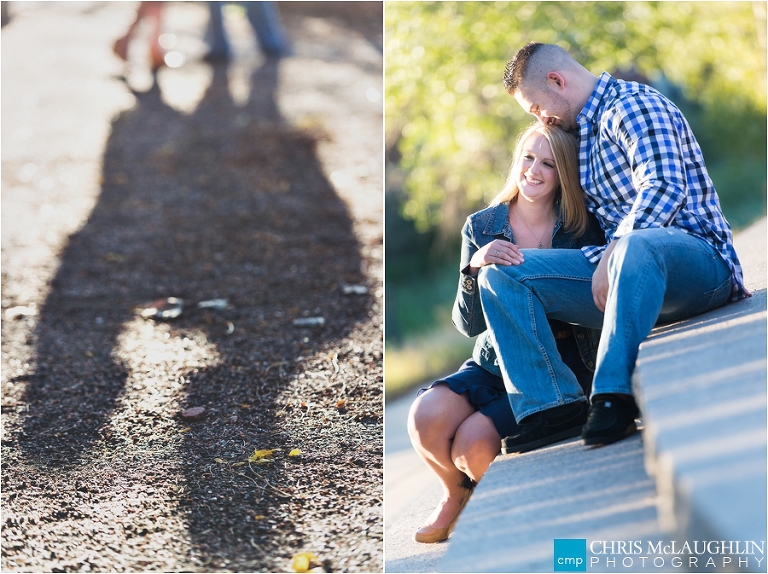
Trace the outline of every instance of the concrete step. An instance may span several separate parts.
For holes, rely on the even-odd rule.
[[[764,551],[740,564],[734,559],[734,570],[766,572],[765,548],[766,532],[766,427],[766,347],[766,221],[762,220],[735,238],[735,244],[744,268],[745,278],[754,297],[690,320],[656,329],[641,347],[633,382],[645,418],[646,468],[655,479],[659,494],[659,515],[661,527],[677,542],[697,540],[760,541]]]
[[[765,218],[735,238],[752,298],[682,322],[657,328],[642,345],[633,382],[644,416],[644,431],[627,440],[599,449],[585,448],[577,439],[521,455],[499,456],[492,465],[461,516],[437,570],[444,572],[552,572],[554,538],[587,539],[587,563],[590,571],[766,571],[765,549],[766,529],[766,225]],[[736,551],[748,546],[755,554],[738,556],[706,555],[672,557],[661,548],[712,541],[742,541]],[[600,541],[610,544],[607,554]]]
[[[642,436],[638,434],[629,439],[603,448],[591,449],[583,447],[579,439],[559,443],[546,448],[519,455],[499,456],[481,481],[461,516],[439,568],[440,572],[551,572],[553,568],[553,538],[585,539],[589,541],[655,539],[661,538],[657,517],[655,485],[644,470]],[[596,563],[588,566],[591,571],[607,571],[611,565]]]

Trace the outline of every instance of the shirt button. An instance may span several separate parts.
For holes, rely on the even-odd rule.
[[[581,332],[578,336],[579,339],[582,340],[584,339],[584,334],[582,333]]]

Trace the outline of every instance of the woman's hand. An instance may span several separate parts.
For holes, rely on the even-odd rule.
[[[486,265],[493,264],[508,266],[521,264],[524,260],[522,253],[518,247],[513,243],[503,240],[494,240],[477,251],[472,257],[470,261],[470,271],[472,275],[476,275],[480,268]]]

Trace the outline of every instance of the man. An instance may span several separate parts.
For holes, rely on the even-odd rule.
[[[606,233],[607,246],[569,250],[526,250],[524,263],[516,266],[485,266],[478,277],[482,303],[514,413],[523,430],[520,434],[502,439],[502,453],[522,452],[580,434],[586,445],[610,444],[634,433],[639,412],[632,393],[631,378],[639,346],[657,322],[681,320],[750,295],[744,288],[740,264],[733,248],[730,228],[722,213],[700,149],[681,111],[669,100],[649,86],[615,79],[607,73],[595,77],[559,46],[535,43],[524,46],[506,66],[504,86],[523,108],[542,122],[573,132],[579,137],[581,180],[588,209],[595,214]],[[551,330],[545,328],[547,317],[592,328],[602,328],[589,412],[579,384],[560,359]]]

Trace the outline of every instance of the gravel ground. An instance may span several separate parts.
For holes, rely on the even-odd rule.
[[[284,3],[280,8],[295,51],[290,59],[264,60],[255,49],[246,22],[232,9],[227,16],[238,58],[228,67],[202,63],[206,9],[198,3],[168,3],[165,28],[176,33],[186,66],[161,71],[155,87],[139,60],[125,70],[108,49],[125,27],[134,4],[78,2],[11,4],[11,22],[3,28],[2,279],[2,569],[13,571],[287,571],[296,553],[314,553],[319,571],[382,571],[382,228],[381,3]],[[141,311],[167,296],[185,300],[181,316],[167,320],[143,317]],[[198,302],[226,298],[227,308],[198,308]],[[182,410],[205,407],[201,421],[183,417]],[[295,326],[295,319],[325,318],[321,326]],[[274,450],[267,460],[251,457],[256,450]]]

